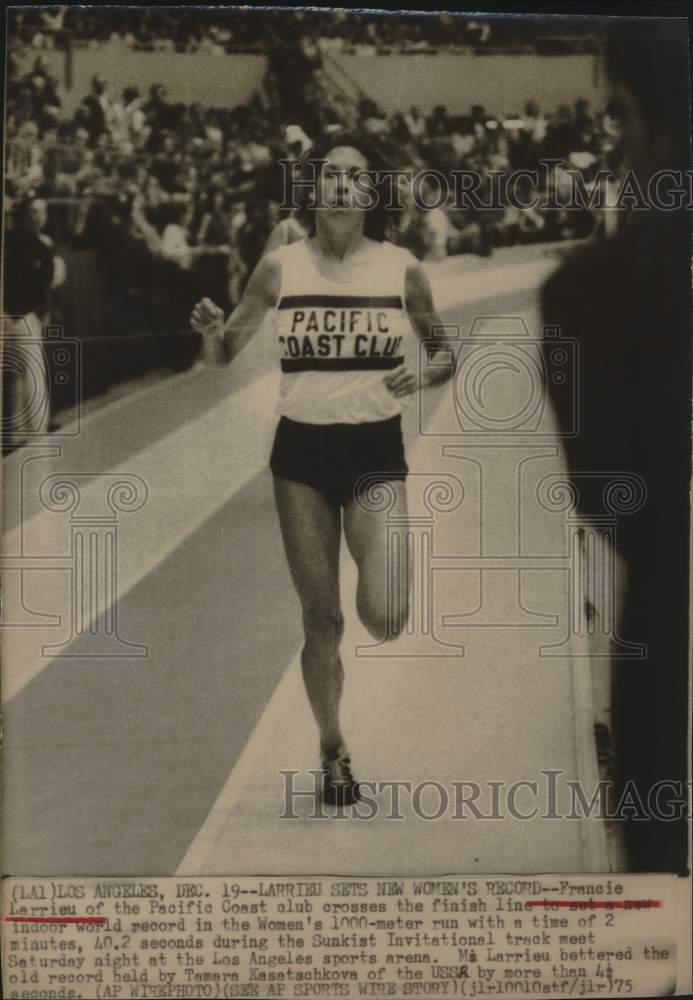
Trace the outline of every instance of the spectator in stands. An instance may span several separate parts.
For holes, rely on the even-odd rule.
[[[171,193],[174,189],[179,166],[179,152],[177,138],[173,132],[168,130],[161,130],[157,136],[157,147],[156,154],[150,162],[149,173],[157,179],[162,190]]]
[[[20,197],[25,195],[40,182],[43,176],[42,159],[42,151],[39,139],[39,129],[35,121],[29,120],[23,122],[12,138],[6,162],[6,175],[10,188],[10,193]]]
[[[230,220],[229,213],[230,205],[228,197],[223,191],[212,189],[207,193],[205,209],[201,219],[197,234],[197,243],[222,246],[229,244],[230,232]]]
[[[486,130],[487,121],[489,117],[483,105],[477,104],[473,104],[470,110],[470,116],[473,132],[481,143],[486,137]]]
[[[89,134],[85,127],[80,126],[74,129],[70,126],[66,126],[60,132],[61,146],[61,152],[57,182],[62,193],[76,194],[82,189],[91,173],[94,160],[94,150],[89,148]]]
[[[361,128],[368,134],[382,136],[386,131],[388,127],[388,123],[385,115],[375,102],[369,98],[364,98],[359,103],[358,108]]]
[[[129,143],[132,150],[141,147],[148,137],[146,115],[142,109],[139,89],[135,87],[126,87],[119,99],[113,102],[111,120],[111,132],[115,142],[120,146]]]
[[[191,234],[190,230],[193,222],[194,214],[191,204],[171,202],[168,207],[167,214],[169,220],[163,230],[160,251],[162,257],[166,260],[175,263],[182,271],[191,271],[193,264],[194,250],[190,243]]]
[[[163,130],[172,127],[173,109],[171,104],[168,100],[166,87],[161,83],[151,85],[148,101],[141,108],[154,135],[158,135]]]
[[[557,110],[556,114],[548,121],[544,147],[545,157],[552,159],[560,159],[578,147],[578,140],[572,113],[570,107],[562,103]]]
[[[589,109],[589,101],[584,98],[580,98],[575,102],[574,121],[574,126],[576,138],[580,148],[590,148],[593,138],[595,130],[595,120]]]
[[[475,133],[473,123],[471,119],[464,116],[458,116],[451,121],[451,126],[452,130],[449,137],[451,147],[458,161],[458,166],[464,166],[469,157],[476,151],[479,145],[479,141]]]
[[[248,131],[248,139],[237,147],[236,153],[239,158],[242,172],[248,174],[268,166],[271,161],[271,151],[266,139],[266,129],[260,121],[252,124]]]
[[[46,234],[47,208],[45,200],[33,199],[18,206],[16,224],[5,235],[3,280],[5,324],[3,339],[4,411],[4,426],[9,429],[8,442],[10,447],[15,447],[25,441],[28,436],[44,433],[49,429],[50,409],[48,372],[42,341],[44,324],[50,319],[51,293],[65,282],[65,262],[55,254],[52,241]]]
[[[449,132],[449,126],[447,114],[447,109],[441,105],[437,105],[426,119],[426,123],[427,135],[432,139],[446,136]]]
[[[510,152],[511,160],[513,167],[518,170],[522,169],[531,170],[536,164],[541,155],[548,126],[547,120],[540,111],[535,101],[528,101],[525,106],[524,115],[518,119],[518,126],[513,135]]]
[[[92,79],[90,92],[83,100],[78,110],[78,118],[80,122],[87,131],[91,140],[95,141],[97,137],[111,127],[112,121],[111,101],[107,92],[108,86],[105,76],[101,73],[96,73]]]
[[[27,88],[27,94],[31,109],[31,116],[37,123],[41,127],[54,123],[61,113],[61,101],[58,94],[56,78],[49,73],[48,66],[43,57],[37,57],[32,70],[25,78],[24,82]]]
[[[265,199],[251,199],[246,205],[246,218],[238,233],[237,240],[241,260],[249,276],[262,253],[270,234],[278,222],[278,209],[276,203]]]
[[[535,101],[529,101],[525,103],[524,116],[524,130],[527,134],[531,142],[535,147],[541,144],[546,136],[547,124],[546,118]]]
[[[196,260],[197,288],[210,290],[206,293],[226,309],[231,305],[229,289],[230,259],[234,251],[231,229],[231,202],[229,197],[224,191],[211,188],[207,192],[202,214],[198,224],[195,242],[200,252]]]
[[[410,138],[417,140],[422,139],[426,133],[426,119],[422,116],[418,107],[414,105],[404,114],[404,119],[408,129]]]

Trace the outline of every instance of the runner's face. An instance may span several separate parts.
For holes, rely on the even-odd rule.
[[[318,203],[328,209],[331,214],[351,214],[364,211],[357,203],[358,193],[354,185],[354,179],[358,173],[368,169],[368,164],[365,158],[357,149],[350,147],[336,147],[327,153],[320,177],[320,187]]]

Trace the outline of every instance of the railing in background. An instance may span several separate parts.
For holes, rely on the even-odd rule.
[[[177,312],[162,306],[153,288],[151,297],[125,285],[112,269],[106,256],[94,249],[71,249],[60,252],[66,266],[66,281],[54,295],[50,312],[46,320],[47,329],[60,330],[60,339],[73,344],[79,356],[79,399],[101,395],[116,383],[128,381],[153,371],[183,371],[194,362],[199,352],[200,338],[188,328],[188,313],[184,307]],[[51,378],[50,418],[75,405],[75,389],[70,380],[64,382]],[[52,367],[51,352],[46,352],[47,367]]]
[[[437,104],[445,104],[453,113],[467,113],[471,104],[482,103],[490,112],[516,107],[519,111],[526,100],[535,99],[545,111],[553,111],[560,103],[573,103],[576,95],[589,97],[596,106],[604,104],[603,81],[599,69],[600,55],[595,51],[540,55],[535,51],[464,50],[453,53],[440,48],[424,55],[419,51],[392,51],[386,55],[374,47],[371,55],[358,55],[359,50],[344,45],[342,51],[329,52],[331,78],[337,78],[336,62],[354,86],[376,100],[386,111],[405,110],[415,102],[425,112]],[[145,96],[152,84],[165,82],[170,101],[229,108],[246,102],[261,86],[267,63],[265,55],[242,52],[210,56],[205,54],[134,50],[112,41],[96,47],[75,45],[73,50],[46,49],[40,52],[52,74],[59,78],[64,111],[71,115],[89,90],[92,76],[99,71],[107,77],[112,95],[135,84]],[[39,52],[29,49],[17,57],[21,73],[29,73]]]
[[[214,107],[232,107],[247,103],[261,84],[266,68],[266,57],[245,52],[232,55],[209,56],[204,54],[133,50],[121,44],[108,42],[96,47],[76,45],[70,49],[27,50],[17,56],[20,75],[30,73],[38,54],[46,61],[48,72],[58,78],[64,113],[72,115],[85,96],[90,92],[91,79],[97,73],[103,73],[108,81],[111,95],[119,95],[127,86],[136,86],[145,97],[153,84],[165,83],[170,101]]]

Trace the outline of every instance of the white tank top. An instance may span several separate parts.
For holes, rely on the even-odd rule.
[[[384,376],[403,361],[405,341],[416,336],[405,311],[405,277],[407,266],[416,260],[409,251],[386,242],[373,244],[364,251],[373,258],[354,282],[334,282],[323,277],[317,269],[305,240],[278,247],[274,252],[281,265],[281,289],[275,312],[274,330],[281,366],[281,378],[277,413],[296,421],[315,424],[372,422],[391,418],[402,411],[402,400],[395,398],[383,383]]]

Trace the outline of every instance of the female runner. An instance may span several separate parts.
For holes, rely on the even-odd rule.
[[[304,166],[315,170],[314,200],[304,204],[300,215],[307,237],[274,249],[260,260],[238,305],[225,323],[222,311],[207,298],[196,305],[190,324],[203,337],[205,355],[221,364],[233,358],[261,326],[268,312],[274,309],[282,372],[277,412],[280,417],[270,460],[275,497],[287,559],[302,608],[305,640],[301,654],[302,675],[320,735],[324,801],[344,806],[360,798],[338,716],[344,675],[339,650],[343,624],[339,587],[339,555],[342,531],[358,569],[356,604],[360,619],[372,635],[382,641],[399,635],[407,622],[411,567],[405,556],[401,573],[389,573],[386,518],[394,513],[400,523],[406,515],[406,465],[401,428],[402,400],[419,390],[442,383],[454,375],[456,342],[448,339],[434,307],[428,278],[412,254],[384,240],[389,213],[385,200],[383,159],[375,147],[357,135],[332,133],[314,143]],[[369,510],[362,491],[387,480],[395,500],[387,512]],[[414,368],[404,363],[405,342],[415,334],[428,342],[426,363]],[[367,208],[363,190],[370,190],[371,204]]]

